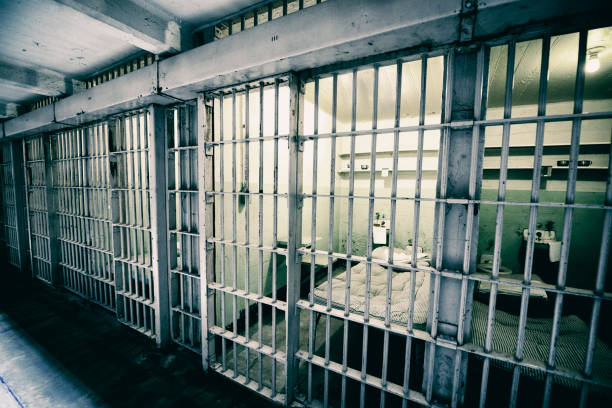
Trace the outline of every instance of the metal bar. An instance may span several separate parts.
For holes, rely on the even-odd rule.
[[[375,176],[377,145],[377,135],[374,131],[371,135],[370,156],[369,191],[368,206],[368,231],[366,247],[366,256],[367,260],[371,261],[372,257],[373,242],[373,231],[374,209],[375,201],[373,197],[375,196]],[[360,374],[361,379],[360,390],[360,407],[365,408],[365,380],[367,373],[367,360],[369,327],[367,323],[369,318],[370,289],[371,281],[371,262],[366,263],[366,275],[364,315],[364,321],[367,322],[363,326],[361,371]],[[377,129],[378,117],[379,68],[380,67],[374,66],[373,93],[372,130]]]
[[[328,287],[327,300],[327,311],[331,310],[333,267],[333,258],[331,255],[333,251],[334,206],[335,180],[336,140],[332,138],[330,150],[330,187],[329,210],[328,249],[328,266],[327,283]],[[338,82],[337,73],[334,73],[332,83],[332,116],[331,121],[332,132],[336,132],[337,120],[337,110]],[[331,323],[329,315],[326,315],[325,338],[325,363],[328,367],[330,359],[330,327]],[[327,408],[329,403],[329,372],[326,366],[324,373],[324,408]]]
[[[245,132],[245,139],[249,139],[250,135],[250,88],[246,88],[244,97],[245,115],[245,122],[244,126]],[[244,162],[244,184],[248,193],[250,193],[250,143],[247,143],[245,151]],[[245,197],[245,245],[250,244],[250,194]],[[250,294],[250,250],[248,246],[245,249],[245,293]],[[250,302],[245,298],[245,339],[250,342]],[[245,370],[245,377],[247,382],[250,382],[250,349],[246,347]],[[256,20],[256,12],[254,17]]]
[[[235,292],[237,288],[238,272],[238,264],[237,245],[232,247],[232,288]],[[234,195],[232,197],[232,242],[237,243],[237,204],[238,196]],[[232,293],[232,330],[234,339],[238,335],[237,328],[237,297]],[[236,193],[236,175],[237,159],[236,144],[232,144],[232,191]],[[232,88],[232,113],[231,117],[232,123],[232,140],[236,140],[236,91]],[[234,366],[233,370],[236,377],[238,374],[237,343],[232,341],[233,362]]]
[[[311,212],[311,249],[310,264],[309,301],[311,306],[314,305],[315,274],[316,262],[316,255],[314,255],[316,248],[316,239],[317,197],[318,171],[318,138],[313,139],[312,189]],[[315,78],[314,85],[313,134],[317,134],[319,129],[319,78]],[[309,359],[313,357],[316,332],[314,311],[309,312],[309,326],[308,353]],[[312,402],[312,363],[308,362],[308,373],[307,398],[308,402]]]
[[[297,246],[301,245],[302,233],[302,202],[299,195],[302,193],[303,173],[302,153],[303,149],[299,137],[303,130],[303,118],[304,94],[302,85],[299,78],[295,75],[290,75],[289,82],[290,103],[289,110],[289,127],[291,135],[289,142],[289,182],[288,191],[289,195],[288,204],[288,234],[287,257],[287,297],[286,330],[286,403],[293,401],[296,390],[298,371],[298,363],[295,356],[299,347],[300,322],[299,321],[300,315],[297,305],[300,295],[301,267],[301,256],[297,251]]]
[[[349,259],[346,263],[345,302],[345,315],[348,315],[350,307],[350,297],[351,273],[352,263],[350,259],[352,255],[353,216],[354,202],[354,188],[355,182],[354,178],[355,174],[355,136],[352,135],[350,141],[349,177],[347,233],[346,252]],[[352,71],[352,88],[351,111],[351,130],[356,131],[357,93],[357,68]],[[348,339],[349,329],[348,322],[343,321],[343,337],[342,362],[343,372],[346,372],[348,356]],[[341,407],[344,408],[346,399],[346,376],[342,375],[341,386]]]
[[[30,275],[31,271],[28,259],[28,220],[29,216],[27,212],[27,199],[25,190],[26,182],[24,171],[23,150],[23,143],[20,141],[10,141],[11,157],[11,172],[13,180],[14,208],[16,217],[15,221],[19,262],[22,274]]]
[[[423,146],[424,142],[424,130],[420,128],[418,132],[417,149],[417,158],[415,188],[415,196],[414,207],[411,264],[413,268],[417,268],[417,262],[419,239],[421,193],[422,179]],[[423,57],[421,60],[421,70],[419,104],[419,125],[423,125],[425,121],[426,97],[427,69],[427,58]],[[403,388],[404,394],[409,394],[410,365],[412,346],[412,337],[407,335],[404,360],[404,371]],[[407,327],[408,333],[412,333],[413,329],[416,282],[416,271],[412,269],[411,273],[409,307],[409,317]],[[407,399],[402,399],[402,408],[406,408],[407,404]]]
[[[48,257],[51,270],[50,277],[50,282],[55,286],[62,286],[62,280],[61,271],[59,267],[58,225],[56,196],[53,187],[53,175],[54,171],[51,153],[50,140],[48,136],[42,136],[41,139],[43,151],[45,178],[45,196],[47,207],[47,214],[48,248],[49,252]]]
[[[167,252],[167,232],[166,185],[165,117],[163,108],[154,105],[148,108],[145,120],[145,128],[141,130],[149,140],[148,158],[149,166],[148,170],[151,189],[150,208],[151,261],[154,291],[153,296],[153,307],[155,311],[155,336],[158,347],[165,347],[168,343],[170,338],[169,317],[169,300]]]
[[[274,135],[278,136],[279,120],[279,81],[276,77],[274,84]],[[273,198],[272,241],[273,248],[277,248],[278,244],[277,240],[278,224],[278,199],[276,195]],[[274,139],[273,176],[273,193],[278,194],[278,139]],[[272,252],[272,299],[277,300],[278,281],[277,273],[278,273],[276,252]],[[275,352],[277,348],[276,341],[276,308],[272,307],[272,347]],[[276,395],[276,372],[277,368],[275,359],[272,362],[272,393]]]
[[[264,156],[263,152],[264,142],[261,138],[263,136],[264,122],[264,82],[262,81],[259,88],[259,164],[258,185],[259,191],[258,222],[259,233],[258,240],[259,249],[258,252],[258,294],[260,298],[263,296],[263,253],[261,249],[263,246],[263,199],[264,183],[263,179],[264,163]],[[261,302],[257,302],[258,314],[258,344],[261,349],[262,343],[262,318],[263,312]],[[261,390],[263,386],[262,379],[262,373],[263,367],[262,354],[258,352],[258,390]]]
[[[399,132],[394,132],[392,167],[392,179],[390,203],[390,228],[388,250],[388,260],[389,264],[393,264],[395,248],[395,234],[397,207],[397,202],[395,199],[397,195],[398,165],[399,137]],[[381,381],[384,389],[381,392],[380,407],[385,408],[386,400],[387,376],[389,352],[389,333],[385,330],[383,341],[383,355]],[[399,60],[396,65],[396,76],[395,115],[395,126],[398,127],[400,123],[401,103],[401,92],[402,64]],[[391,297],[392,293],[392,268],[388,266],[387,271],[385,315],[385,325],[389,327],[390,321]]]

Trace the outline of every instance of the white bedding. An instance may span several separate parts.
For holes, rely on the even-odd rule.
[[[392,272],[392,291],[390,313],[390,318],[392,322],[400,324],[408,324],[410,309],[411,272]],[[387,273],[387,268],[372,263],[371,272],[370,297],[370,317],[384,319],[386,311]],[[366,265],[364,262],[351,267],[350,302],[350,311],[357,313],[365,313]],[[430,273],[424,272],[416,272],[414,308],[414,324],[426,324],[428,310]],[[334,307],[345,309],[346,270],[332,279],[332,293],[331,300]],[[324,283],[315,288],[314,294],[319,303],[326,303],[328,295],[328,282]],[[421,261],[417,263],[420,269],[431,269],[428,262]]]
[[[502,283],[498,285],[498,294],[503,295],[509,295],[520,296],[522,293],[523,287],[514,285]],[[533,298],[537,298],[548,299],[546,291],[540,288],[530,288],[530,296]],[[519,281],[522,282],[524,278],[524,274],[505,274],[500,276],[500,278]],[[478,288],[479,292],[490,293],[491,282],[481,281]],[[541,284],[544,283],[538,275],[533,274],[531,279],[532,283]]]

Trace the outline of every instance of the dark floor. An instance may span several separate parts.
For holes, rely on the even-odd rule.
[[[119,407],[267,407],[271,404],[249,391],[215,374],[206,375],[202,370],[199,357],[191,352],[173,347],[161,353],[150,340],[117,322],[112,314],[76,297],[48,287],[39,282],[7,283],[7,271],[0,267],[0,407],[85,407],[94,406]]]

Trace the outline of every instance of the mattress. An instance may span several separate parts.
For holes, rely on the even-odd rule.
[[[390,312],[390,318],[391,322],[404,325],[408,324],[410,313],[410,296],[412,272],[400,272],[392,271],[392,290]],[[370,305],[369,313],[372,318],[385,319],[387,290],[387,268],[376,264],[371,264]],[[354,313],[363,314],[365,310],[366,268],[366,263],[359,263],[351,268],[350,297],[349,310]],[[413,324],[426,324],[428,308],[430,274],[426,272],[415,272],[415,292]],[[334,271],[340,273],[332,279],[331,284],[332,295],[331,300],[332,306],[336,308],[345,309],[346,268],[342,267]],[[315,302],[326,305],[328,296],[328,281],[314,288]],[[428,262],[418,262],[419,269],[431,269]]]
[[[557,342],[556,365],[558,369],[570,369],[583,372],[589,333],[589,326],[577,316],[571,315],[562,317],[559,327],[559,333]],[[524,360],[539,361],[547,361],[550,347],[552,327],[552,318],[527,318],[525,333]],[[493,351],[513,355],[516,350],[519,316],[496,310],[493,331]],[[612,350],[604,342],[597,340],[593,364],[593,379],[612,384]],[[488,305],[480,302],[474,301],[473,306],[471,328],[472,343],[484,348],[488,315]],[[521,368],[522,374],[542,380],[546,377],[544,372],[530,368]],[[579,382],[565,377],[554,377],[556,383],[575,388],[579,386]],[[512,370],[513,364],[492,360],[493,365]]]

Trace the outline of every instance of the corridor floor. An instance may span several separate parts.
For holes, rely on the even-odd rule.
[[[36,282],[16,284],[6,281],[7,271],[3,270],[0,286],[0,406],[9,408],[80,407],[269,407],[271,403],[217,375],[207,375],[202,371],[199,358],[188,351],[172,347],[163,353],[157,350],[152,342],[116,321],[110,313],[75,297]]]

